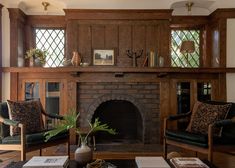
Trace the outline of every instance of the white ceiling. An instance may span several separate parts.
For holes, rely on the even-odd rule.
[[[36,14],[45,15],[50,15],[48,14],[57,15],[64,15],[63,9],[174,9],[173,14],[176,15],[187,15],[188,13],[187,8],[186,10],[185,3],[188,1],[194,2],[194,5],[190,14],[195,15],[207,15],[209,14],[218,8],[235,8],[235,0],[0,0],[1,4],[8,8],[19,8],[23,10],[27,14],[38,15]],[[50,4],[47,11],[44,11],[42,4],[43,1],[49,2]]]

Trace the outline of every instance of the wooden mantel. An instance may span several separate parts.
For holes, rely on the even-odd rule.
[[[61,67],[53,68],[33,67],[4,67],[2,68],[2,72],[28,73],[28,72],[33,73],[56,73],[60,72],[67,73],[73,72],[84,73],[113,73],[117,72],[130,73],[235,73],[235,68],[175,68],[163,67],[159,68],[159,67],[154,68],[142,67],[109,67],[104,67],[98,66],[100,67],[94,66],[89,66],[87,67]]]

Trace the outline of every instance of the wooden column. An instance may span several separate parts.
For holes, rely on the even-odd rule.
[[[1,71],[2,63],[2,9],[3,5],[1,3],[0,6],[0,103],[2,100],[2,69]]]
[[[24,45],[25,39],[24,41],[25,33],[24,28],[26,15],[19,9],[17,8],[8,8],[10,20],[10,66],[13,67],[17,66],[18,58],[19,57],[24,57],[25,49]],[[17,73],[11,73],[10,82],[11,91],[10,95],[10,99],[12,100],[16,100],[18,99],[17,94],[18,96],[18,86]]]

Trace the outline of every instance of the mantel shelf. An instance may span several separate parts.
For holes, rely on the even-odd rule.
[[[88,67],[61,67],[53,68],[33,67],[4,67],[2,68],[2,72],[6,72],[25,73],[53,73],[71,73],[69,72],[74,73],[74,72],[81,73],[130,73],[235,73],[235,68],[184,68],[156,67],[152,68],[146,67],[110,67],[94,66],[90,66]]]

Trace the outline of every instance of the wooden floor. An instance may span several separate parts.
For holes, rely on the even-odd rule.
[[[161,156],[161,153],[157,152],[121,152],[101,151],[97,151],[95,152],[94,153],[94,158],[107,159],[134,159],[136,155],[137,156]],[[235,168],[235,155],[225,154],[219,153],[215,153],[214,158],[214,164],[219,168]],[[3,162],[0,163],[0,168],[5,167],[3,166],[13,161],[19,161],[20,159],[20,153],[18,152],[4,152],[0,151],[0,158]],[[66,155],[66,152],[58,152],[58,148],[61,148],[59,147],[51,147],[49,148],[43,149],[43,155]],[[32,156],[39,155],[39,151],[35,151],[27,153],[27,159],[30,159]],[[183,156],[192,156],[195,154],[194,153],[186,151],[186,153],[184,150]],[[207,157],[206,156],[200,155],[198,156],[202,159]],[[71,159],[75,158],[74,157],[74,155],[72,151],[71,153]]]

